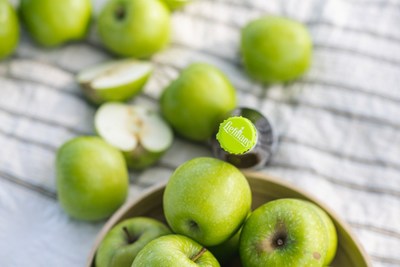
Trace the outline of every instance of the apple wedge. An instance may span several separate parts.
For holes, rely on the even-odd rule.
[[[141,106],[136,106],[113,102],[102,104],[95,115],[95,127],[98,134],[101,137],[108,143],[122,151],[129,167],[135,170],[143,169],[155,163],[171,145],[173,141],[173,134],[171,129],[165,121],[154,111]]]
[[[131,98],[141,91],[143,87],[152,73],[153,67],[151,63],[147,61],[141,61],[134,59],[124,59],[112,61],[88,68],[80,72],[77,76],[77,80],[89,100],[95,104],[100,104],[109,101],[125,101]]]

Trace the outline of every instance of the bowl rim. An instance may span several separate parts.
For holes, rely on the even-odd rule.
[[[285,187],[302,195],[309,199],[311,201],[315,203],[323,209],[332,217],[336,220],[345,231],[351,235],[351,238],[365,261],[368,267],[372,267],[372,263],[370,258],[366,251],[348,223],[341,218],[338,214],[329,207],[322,201],[310,193],[282,179],[269,175],[270,174],[254,171],[242,171],[246,178],[249,177],[274,183],[280,186]],[[95,258],[96,252],[100,243],[106,234],[134,204],[143,200],[153,193],[164,189],[168,181],[164,181],[155,184],[144,190],[138,197],[134,197],[126,201],[106,222],[98,233],[93,243],[93,245],[87,259],[86,267],[91,267]]]

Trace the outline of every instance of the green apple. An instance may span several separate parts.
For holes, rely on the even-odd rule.
[[[9,0],[0,0],[0,40],[0,59],[9,56],[15,49],[18,43],[19,37],[19,25],[17,16],[14,9],[8,1]]]
[[[175,233],[185,235],[206,246],[212,246],[220,244],[224,242],[234,235],[240,228],[251,208],[251,193],[249,185],[245,177],[237,168],[230,164],[214,158],[203,157],[199,158],[195,158],[184,163],[176,169],[167,184],[163,197],[163,204],[165,216],[169,225]]]
[[[328,245],[328,234],[324,223],[316,211],[303,201],[296,199],[280,199],[266,203],[255,210],[246,222],[243,227],[240,239],[240,248],[239,248],[241,260],[244,267],[259,266],[277,266],[282,267],[303,266],[318,267],[323,266],[326,257]]]
[[[77,80],[89,100],[95,104],[100,104],[109,101],[125,101],[133,97],[139,93],[151,75],[153,70],[153,67],[151,63],[147,61],[140,61],[133,59],[125,59],[121,60],[115,60],[88,68],[80,72],[77,76]]]
[[[108,49],[114,53],[121,56],[129,56],[139,58],[144,58],[148,57],[164,48],[169,43],[170,37],[170,12],[164,3],[160,0],[110,0],[103,9],[98,19],[98,30],[101,40]]]
[[[218,245],[214,246],[208,247],[209,251],[211,252],[218,261],[219,263],[228,265],[229,263],[235,259],[235,256],[238,256],[239,250],[239,243],[241,231],[241,229],[239,229],[231,238],[224,242]]]
[[[204,247],[188,237],[180,235],[167,235],[158,238],[152,241],[143,248],[138,254],[133,262],[132,267],[178,267],[200,266],[209,267],[216,267],[220,266],[218,262],[210,252]]]
[[[58,198],[63,209],[73,218],[84,220],[99,220],[107,217],[123,204],[127,195],[129,182],[127,168],[122,153],[98,137],[91,137],[87,136],[74,138],[61,146],[57,153],[56,163],[57,185]]]
[[[144,107],[136,105],[129,105],[121,103],[110,102],[102,105],[95,114],[95,127],[98,134],[101,137],[108,143],[123,152],[129,167],[136,170],[141,170],[155,163],[167,150],[172,145],[173,139],[173,133],[168,124],[154,111]]]
[[[312,55],[312,43],[310,35],[305,26],[298,22],[282,17],[267,16],[252,21],[242,29],[241,36],[241,51],[244,65],[251,77],[260,81],[270,83],[279,82],[283,82],[295,79],[304,73],[309,68]]]
[[[96,254],[96,267],[131,267],[132,263],[136,256],[143,247],[151,241],[157,238],[171,233],[168,227],[162,223],[154,219],[145,217],[134,217],[136,218],[127,219],[113,227],[104,238],[99,247]]]
[[[82,39],[86,34],[91,17],[91,11],[92,9],[90,0],[64,0],[60,1],[48,0],[21,0],[20,7],[20,15],[27,29],[35,40],[40,44],[46,46],[56,46],[69,41]]]
[[[329,265],[333,260],[336,254],[338,242],[337,234],[335,226],[332,220],[326,212],[316,205],[310,202],[305,202],[309,205],[316,211],[324,223],[327,229],[328,233],[328,245],[327,254],[323,265],[325,266],[329,266]]]
[[[231,238],[224,242],[218,245],[209,247],[208,248],[211,252],[221,264],[226,265],[230,264],[231,263],[238,258],[239,254],[239,242],[242,229],[242,226]],[[250,211],[245,219],[247,220],[251,214]]]
[[[161,97],[160,102],[163,115],[177,133],[193,141],[204,141],[209,139],[217,129],[224,116],[236,106],[236,94],[235,90],[225,75],[218,69],[211,65],[203,63],[195,63],[183,70],[179,77],[170,84],[164,91]]]
[[[163,0],[163,1],[169,8],[172,11],[182,8],[185,5],[192,1],[193,0]]]

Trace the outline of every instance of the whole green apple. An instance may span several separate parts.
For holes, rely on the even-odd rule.
[[[282,82],[292,80],[300,76],[309,68],[312,55],[312,43],[311,38],[306,28],[301,23],[282,17],[267,16],[253,21],[243,28],[241,34],[241,51],[244,65],[248,72],[253,78],[263,82],[271,83],[276,82]]]
[[[324,223],[327,229],[328,233],[328,245],[327,254],[323,265],[325,266],[329,266],[329,265],[333,260],[336,254],[338,242],[337,234],[335,226],[332,220],[326,212],[316,205],[310,202],[305,202],[309,205],[316,211]]]
[[[236,106],[236,94],[235,90],[225,75],[218,69],[211,65],[203,63],[194,63],[183,70],[179,77],[168,86],[164,91],[161,97],[160,101],[162,113],[175,131],[186,138],[195,141],[203,141],[208,140],[217,129],[224,116]]]
[[[73,218],[84,220],[98,220],[106,218],[114,212],[125,200],[128,190],[128,174],[126,164],[124,159],[122,153],[98,137],[91,137],[78,137],[71,140],[62,145],[58,151],[56,160],[57,186],[58,198],[63,209]]]
[[[60,1],[48,0],[21,0],[20,7],[20,15],[27,29],[33,38],[40,44],[44,46],[56,46],[69,41],[82,39],[86,34],[91,17],[91,11],[92,9],[90,0],[64,0]]]
[[[204,247],[188,237],[180,235],[167,235],[158,238],[152,241],[143,248],[138,254],[133,262],[132,267],[178,267],[200,266],[209,267],[218,267],[220,266],[218,262],[210,252]]]
[[[155,219],[143,217],[134,217],[136,218],[127,219],[113,227],[104,238],[99,247],[96,254],[96,267],[131,267],[132,263],[136,256],[143,247],[151,241],[163,235],[171,234],[171,232],[167,226]]]
[[[323,221],[315,210],[301,200],[295,199],[279,199],[266,203],[255,210],[246,222],[243,227],[240,239],[240,248],[239,248],[241,260],[244,267],[259,266],[277,266],[282,267],[303,266],[318,267],[323,266],[326,257],[328,245],[328,233]]]
[[[110,0],[103,9],[98,19],[98,30],[101,40],[108,49],[114,53],[121,56],[130,56],[138,58],[146,58],[165,47],[169,43],[170,37],[170,12],[164,3],[160,0]]]
[[[0,40],[0,59],[6,57],[12,53],[15,49],[18,43],[19,37],[19,25],[17,16],[13,8],[7,0],[0,0]]]
[[[227,240],[235,234],[241,226],[250,210],[251,206],[251,193],[249,185],[245,177],[237,168],[230,164],[220,160],[213,158],[202,157],[193,159],[186,162],[177,168],[168,182],[163,197],[163,204],[165,216],[169,225],[175,233],[185,235],[206,246],[212,246],[220,244]]]

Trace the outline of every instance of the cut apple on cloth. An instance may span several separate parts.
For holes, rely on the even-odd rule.
[[[97,105],[108,101],[126,101],[139,93],[151,75],[153,70],[153,67],[151,63],[147,61],[141,61],[133,59],[125,59],[112,61],[91,67],[80,72],[77,76],[77,80],[89,100]]]
[[[138,170],[143,169],[155,163],[171,145],[173,141],[173,134],[171,129],[158,114],[157,112],[141,106],[136,106],[113,102],[102,105],[95,114],[95,127],[98,134],[101,137],[108,143],[122,151],[130,168]]]

